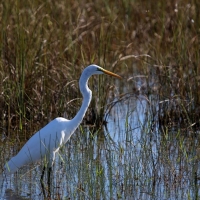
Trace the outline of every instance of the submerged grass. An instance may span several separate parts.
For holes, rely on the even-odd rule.
[[[54,199],[133,199],[159,199],[163,198],[178,199],[199,199],[199,162],[200,86],[199,50],[200,16],[199,8],[200,4],[198,0],[164,1],[160,2],[138,1],[102,1],[98,2],[66,1],[18,1],[11,0],[2,2],[0,6],[1,53],[0,70],[0,108],[1,117],[0,126],[3,140],[7,144],[1,143],[1,164],[5,163],[6,158],[13,156],[30,136],[49,121],[58,116],[72,118],[80,107],[82,98],[78,86],[78,79],[83,68],[89,64],[95,63],[109,70],[123,75],[126,81],[114,82],[106,76],[98,77],[92,77],[89,84],[93,92],[93,99],[89,110],[83,124],[95,124],[95,128],[83,126],[74,136],[57,158],[54,175],[54,183],[52,189]],[[39,180],[32,181],[31,177],[39,176],[37,167],[18,180],[18,174],[11,179],[11,183],[18,185],[16,181],[20,182],[20,187],[29,192],[32,199],[42,197],[37,191]],[[30,191],[23,182],[29,184]],[[104,129],[99,129],[103,125],[107,124]],[[31,183],[37,186],[32,188]],[[2,191],[7,187],[4,184]],[[18,193],[27,196],[26,193]]]

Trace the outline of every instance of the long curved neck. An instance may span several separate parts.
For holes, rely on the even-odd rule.
[[[88,108],[92,98],[92,92],[88,87],[88,82],[89,76],[86,75],[88,74],[82,74],[79,81],[79,87],[83,97],[83,101],[80,109],[76,115],[71,121],[73,121],[74,127],[75,128],[77,128],[82,121]]]

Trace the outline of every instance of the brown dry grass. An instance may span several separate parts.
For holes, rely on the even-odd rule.
[[[123,75],[127,78],[135,72],[146,75],[148,82],[152,67],[155,71],[154,76],[158,76],[157,91],[160,101],[170,99],[169,104],[161,104],[161,114],[160,122],[167,122],[174,117],[178,119],[181,115],[189,124],[196,123],[195,119],[199,114],[200,97],[199,86],[199,6],[199,2],[183,0],[176,2],[172,1],[152,3],[145,1],[104,1],[98,2],[66,1],[60,0],[55,2],[47,1],[11,1],[1,3],[1,60],[0,69],[1,93],[0,97],[1,113],[1,121],[4,125],[23,128],[27,124],[44,121],[46,122],[56,116],[61,115],[66,111],[69,118],[74,115],[81,102],[75,98],[81,98],[77,86],[77,80],[83,68],[92,62]],[[96,97],[91,105],[96,111],[95,104],[96,100],[100,102],[99,117],[102,121],[105,105],[104,98],[108,97],[109,93],[104,91],[110,89],[110,83],[105,87],[101,87],[104,81],[93,79],[92,83],[98,84],[101,88],[98,94],[94,93]],[[139,55],[149,55],[142,57],[134,58]],[[70,103],[71,98],[76,100]],[[96,90],[92,84],[91,89]]]

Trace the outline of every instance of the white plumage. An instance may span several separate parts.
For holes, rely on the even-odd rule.
[[[81,107],[79,111],[76,115],[72,120],[68,120],[64,118],[60,117],[53,120],[40,130],[31,137],[22,148],[17,155],[10,159],[4,166],[4,170],[6,174],[10,174],[15,172],[21,167],[25,165],[30,163],[34,163],[39,160],[43,159],[45,156],[47,159],[49,168],[51,167],[54,161],[56,152],[60,149],[59,148],[65,144],[80,124],[86,112],[91,101],[92,95],[92,91],[88,87],[88,80],[91,75],[98,74],[107,74],[118,78],[122,78],[121,77],[100,67],[96,65],[90,65],[84,69],[80,78],[79,83],[80,90],[83,96],[83,102]]]

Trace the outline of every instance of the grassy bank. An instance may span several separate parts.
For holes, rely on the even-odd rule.
[[[69,104],[69,100],[81,97],[77,87],[77,80],[83,68],[91,63],[96,63],[108,69],[123,74],[128,78],[134,71],[147,76],[147,84],[151,73],[148,66],[154,66],[154,75],[158,77],[157,84],[157,92],[162,100],[170,99],[170,106],[162,105],[163,113],[166,118],[166,109],[175,109],[170,107],[174,102],[178,109],[177,117],[183,115],[193,121],[199,114],[194,111],[199,108],[200,99],[199,88],[199,23],[198,1],[189,2],[185,0],[176,3],[172,1],[153,4],[145,2],[129,1],[116,2],[112,1],[108,3],[103,1],[98,3],[88,2],[84,3],[76,1],[60,1],[54,2],[47,1],[43,2],[9,1],[2,3],[1,22],[1,97],[0,101],[2,110],[1,120],[6,119],[12,125],[21,129],[28,121],[46,120],[67,112],[69,117],[73,116],[76,111],[72,111],[75,105],[80,105],[80,101],[76,100]],[[95,95],[99,101],[105,104],[100,97],[104,89],[108,90],[109,85],[101,88],[102,78],[98,81],[94,78],[91,85],[92,89],[96,89],[93,84],[99,84],[100,91]],[[151,57],[130,57],[144,54]],[[176,102],[181,99],[181,104]]]

